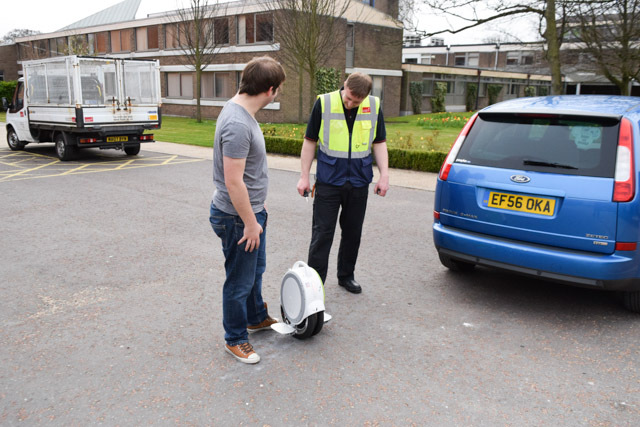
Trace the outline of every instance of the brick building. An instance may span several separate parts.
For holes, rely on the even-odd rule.
[[[9,44],[5,45],[0,45],[0,81],[17,80],[21,68],[18,63],[17,52],[16,45]]]
[[[16,40],[14,62],[60,55],[79,49],[87,54],[123,58],[159,59],[160,63],[164,115],[195,116],[196,77],[192,67],[184,64],[175,11],[149,15],[143,19],[132,19],[141,0],[126,0],[121,3],[56,32],[20,38]],[[399,116],[400,94],[402,74],[402,25],[394,19],[398,14],[398,0],[352,0],[339,26],[341,34],[336,34],[334,53],[325,65],[339,70],[343,75],[358,71],[366,72],[374,79],[373,93],[381,97],[385,114],[389,116]],[[246,63],[255,56],[268,55],[282,61],[283,54],[279,39],[280,35],[273,15],[280,12],[263,0],[247,0],[227,3],[215,18],[216,37],[224,37],[212,64],[208,65],[203,74],[201,94],[202,115],[206,118],[216,118],[224,104],[237,90],[240,74]],[[295,122],[298,118],[298,72],[284,64],[287,74],[284,89],[275,101],[259,113],[258,120],[268,122]],[[311,105],[308,94],[303,92],[304,106]]]
[[[532,87],[535,95],[551,94],[551,78],[539,43],[500,43],[464,45],[446,45],[437,38],[438,42],[428,46],[421,46],[410,39],[410,46],[403,47],[403,69],[406,76],[402,91],[401,114],[410,114],[411,106],[408,85],[410,81],[423,81],[423,111],[431,111],[430,98],[434,95],[435,82],[444,82],[447,86],[446,103],[448,111],[464,111],[468,83],[473,83],[478,89],[478,109],[488,105],[488,85],[503,86],[497,99],[500,101],[525,96],[525,88]]]
[[[423,81],[423,111],[430,111],[430,100],[435,83],[439,81],[447,83],[446,105],[449,110],[455,111],[464,110],[466,89],[469,83],[475,83],[479,88],[478,108],[482,108],[488,104],[487,85],[498,85],[503,86],[497,101],[525,96],[525,88],[531,87],[534,95],[545,95],[551,93],[551,82],[549,66],[544,56],[544,42],[520,43],[497,43],[446,45],[439,37],[427,46],[421,46],[414,36],[405,40],[403,51],[403,70],[406,76],[403,86],[401,100],[401,114],[410,114],[411,102],[408,92],[409,81]],[[592,57],[584,51],[584,46],[569,38],[561,47],[561,59],[565,94],[619,94],[618,88],[605,78],[597,68]],[[640,84],[633,82],[630,93],[635,96],[640,96]]]

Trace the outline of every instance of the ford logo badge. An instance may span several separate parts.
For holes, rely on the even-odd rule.
[[[518,183],[528,183],[530,180],[530,178],[526,176],[522,175],[512,175],[510,178],[513,182]]]

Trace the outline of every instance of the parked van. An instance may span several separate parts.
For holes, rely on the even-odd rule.
[[[146,130],[160,129],[161,123],[161,108],[159,62],[155,60],[136,60],[73,56],[69,56],[22,62],[24,77],[20,78],[12,101],[2,100],[7,113],[7,143],[12,150],[22,150],[29,143],[54,142],[57,156],[63,161],[75,158],[80,148],[89,147],[120,149],[129,155],[137,155],[140,149],[140,143],[153,142],[153,134],[144,134]]]

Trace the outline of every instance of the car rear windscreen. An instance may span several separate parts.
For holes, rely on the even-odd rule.
[[[613,178],[614,174],[619,123],[618,119],[592,117],[519,114],[495,114],[481,113],[469,133],[455,161],[457,163],[563,174]]]

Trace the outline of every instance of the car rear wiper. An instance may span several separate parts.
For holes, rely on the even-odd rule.
[[[577,169],[579,168],[569,165],[568,165],[557,163],[548,162],[531,160],[524,160],[523,163],[524,165],[539,166],[558,168],[569,169]]]

